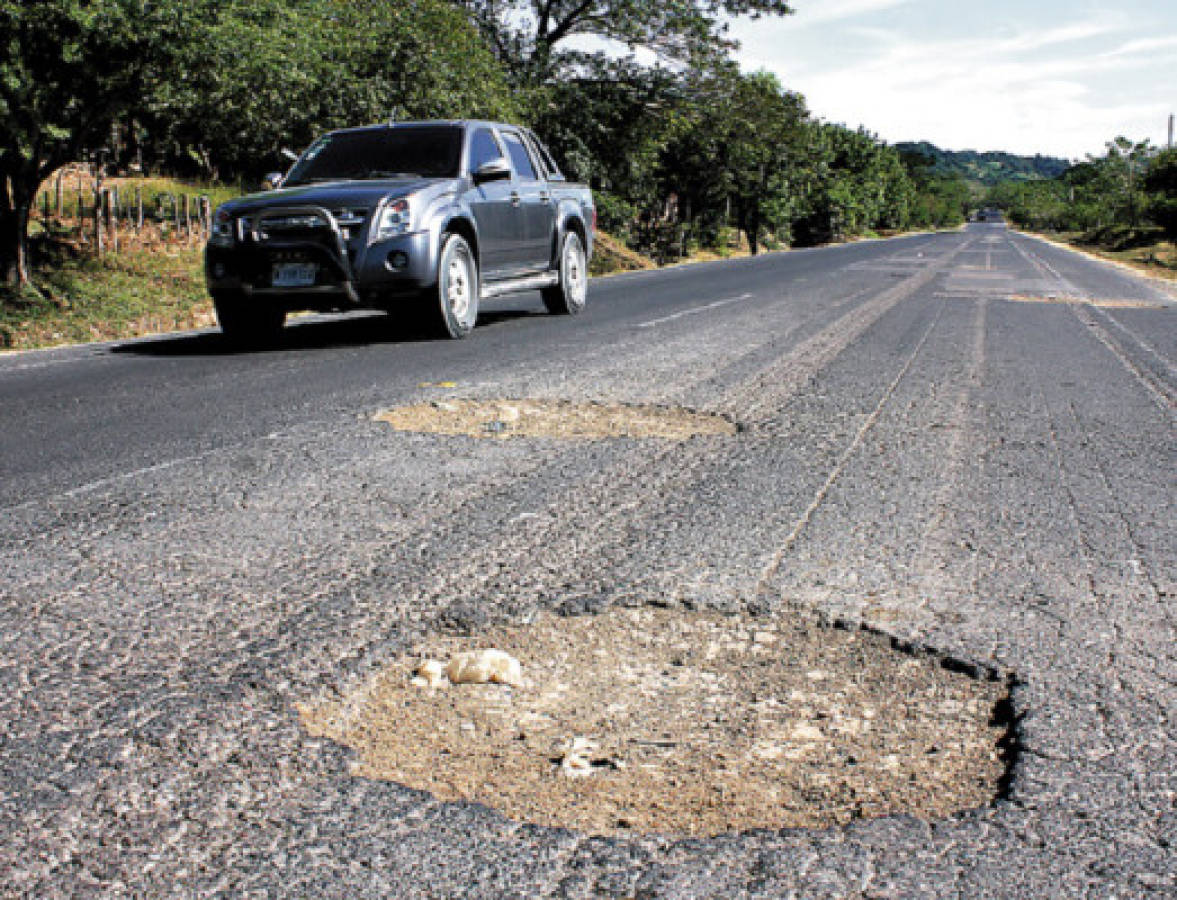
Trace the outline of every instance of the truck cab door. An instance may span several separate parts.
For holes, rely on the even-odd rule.
[[[523,215],[524,228],[520,249],[520,264],[527,270],[536,271],[550,268],[553,254],[553,238],[555,226],[555,206],[550,187],[537,160],[533,156],[520,133],[503,129],[501,135],[516,175],[515,188]]]
[[[525,226],[525,212],[519,199],[517,186],[511,177],[479,182],[474,174],[488,163],[507,158],[492,128],[479,127],[470,134],[467,151],[467,168],[472,186],[466,193],[465,198],[474,216],[478,231],[480,266],[481,277],[486,281],[511,275],[521,267],[520,252]]]

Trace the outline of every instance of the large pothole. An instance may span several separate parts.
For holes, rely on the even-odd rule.
[[[1005,698],[1006,686],[953,672],[932,657],[897,652],[881,637],[811,623],[645,608],[611,609],[599,615],[565,618],[544,614],[530,625],[493,628],[477,638],[436,637],[394,663],[344,701],[304,706],[300,711],[308,731],[355,748],[355,775],[392,780],[448,800],[476,800],[520,821],[597,833],[663,832],[701,836],[758,827],[827,827],[862,817],[906,813],[930,820],[993,801],[1006,768],[999,748],[1006,733],[996,713]],[[522,684],[443,684],[436,688],[414,686],[412,676],[426,658],[444,662],[463,651],[492,646],[522,661]]]
[[[569,439],[632,438],[654,438],[681,440],[700,435],[729,435],[737,432],[736,424],[723,417],[676,407],[534,399],[500,400],[444,399],[404,406],[378,413],[375,418],[401,431],[497,438],[530,437]]]

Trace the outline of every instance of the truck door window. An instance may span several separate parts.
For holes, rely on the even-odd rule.
[[[515,170],[519,177],[524,180],[538,180],[535,167],[526,148],[517,134],[510,132],[503,132],[502,135]]]
[[[547,148],[533,133],[527,132],[527,137],[535,159],[539,160],[543,169],[545,169],[548,180],[563,181],[564,177]]]
[[[474,174],[482,165],[500,158],[504,155],[492,131],[485,128],[480,128],[474,132],[471,138],[469,150],[469,172]]]

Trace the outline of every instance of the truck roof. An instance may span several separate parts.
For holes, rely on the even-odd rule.
[[[473,126],[485,127],[516,128],[524,130],[530,130],[526,126],[510,123],[471,119],[454,119],[452,120],[417,120],[393,121],[335,129],[330,133],[349,132],[355,132],[397,127],[429,127],[446,126],[467,128]]]

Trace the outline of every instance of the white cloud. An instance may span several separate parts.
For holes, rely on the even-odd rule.
[[[1043,153],[1073,158],[1102,151],[1104,142],[1119,134],[1161,141],[1177,76],[1177,56],[1168,50],[1177,44],[1176,36],[1149,37],[1152,32],[1100,15],[1054,27],[1038,27],[1036,22],[997,17],[991,31],[941,32],[918,39],[902,17],[889,21],[887,28],[834,26],[820,33],[795,38],[787,32],[789,22],[774,23],[774,35],[761,28],[739,30],[746,43],[740,62],[746,67],[775,70],[787,87],[803,92],[814,115],[854,126],[862,124],[890,141],[927,139],[947,148],[1003,149],[1021,153]]]
[[[1103,57],[1125,57],[1132,56],[1137,57],[1143,54],[1155,54],[1157,50],[1177,49],[1177,36],[1141,39],[1134,40],[1100,54]]]
[[[798,28],[826,24],[831,22],[896,8],[914,2],[914,0],[815,0],[799,0],[793,4],[796,13],[788,21],[791,26]]]

